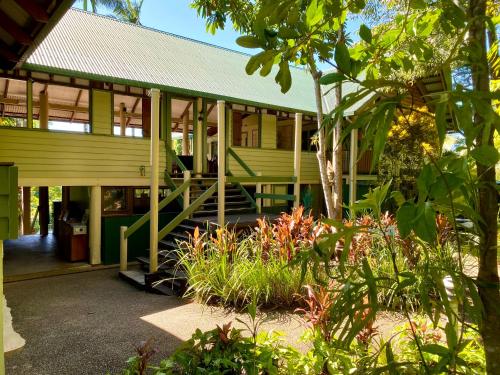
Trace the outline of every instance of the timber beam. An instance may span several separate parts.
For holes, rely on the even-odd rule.
[[[49,20],[49,16],[45,9],[42,7],[36,2],[32,0],[16,0],[17,4],[22,8],[34,19],[38,22],[41,23],[47,23]]]
[[[18,43],[24,45],[29,45],[34,41],[31,37],[26,31],[7,15],[4,11],[0,10],[0,19],[2,19],[0,26],[6,32]]]

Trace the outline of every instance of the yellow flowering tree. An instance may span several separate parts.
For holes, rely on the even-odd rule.
[[[420,172],[425,162],[428,155],[436,154],[439,147],[437,143],[438,137],[435,126],[435,120],[433,115],[429,112],[427,107],[421,107],[413,111],[400,115],[390,128],[385,149],[378,164],[378,170],[379,178],[383,184],[392,179],[395,189],[403,192],[407,197],[415,194],[416,188],[416,179]]]

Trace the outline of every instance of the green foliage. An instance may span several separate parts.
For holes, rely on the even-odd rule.
[[[9,127],[15,127],[17,126],[17,122],[16,119],[8,117],[0,117],[0,126]]]
[[[55,201],[62,201],[62,186],[52,186],[48,188],[49,192],[49,209],[50,213],[49,218],[49,225],[53,225],[53,214],[52,210],[53,208],[51,203]],[[30,206],[31,210],[31,219],[33,220],[37,214],[37,210],[39,205],[39,192],[37,187],[32,187],[31,190]],[[40,227],[39,220],[36,220],[33,227],[34,233],[39,233]]]
[[[84,0],[83,5],[84,10],[89,10],[89,4],[91,7],[91,11],[96,14],[99,6],[112,10],[113,16],[120,20],[128,22],[135,24],[140,24],[140,15],[143,3],[144,0]]]
[[[246,2],[248,6],[240,8],[226,1],[198,0],[196,5],[214,28],[223,27],[229,16],[242,34],[258,39],[261,50],[249,60],[247,73],[269,74],[271,64],[277,65],[276,80],[285,92],[291,85],[287,72],[289,63],[308,67],[316,80],[321,76],[316,67],[317,61],[324,61],[336,68],[337,74],[324,76],[323,83],[338,85],[341,81],[357,84],[360,89],[345,96],[325,120],[335,124],[342,120],[347,109],[360,102],[366,103],[343,133],[346,138],[353,129],[362,129],[361,153],[373,149],[373,166],[384,153],[394,118],[416,111],[410,83],[422,76],[441,75],[447,84],[441,92],[429,94],[425,101],[437,110],[431,123],[437,144],[431,153],[426,146],[426,158],[417,162],[416,194],[393,194],[397,205],[398,229],[403,239],[419,250],[418,267],[408,267],[411,257],[400,250],[392,228],[383,222],[382,205],[388,199],[389,183],[374,190],[358,203],[354,209],[372,212],[378,233],[385,245],[381,247],[387,267],[381,274],[365,255],[355,262],[350,259],[351,246],[363,228],[356,224],[330,223],[336,230],[319,238],[311,249],[303,251],[296,258],[304,270],[313,269],[313,275],[319,275],[317,283],[328,289],[334,297],[329,315],[332,323],[324,353],[340,348],[349,354],[356,337],[375,319],[380,308],[379,290],[384,289],[398,298],[404,316],[410,326],[412,345],[404,344],[413,354],[408,363],[402,361],[392,342],[380,346],[374,361],[365,361],[362,373],[405,373],[442,373],[475,372],[475,362],[465,363],[460,354],[467,348],[465,315],[480,326],[489,355],[490,373],[499,366],[495,351],[498,347],[498,337],[491,336],[491,330],[498,329],[500,296],[489,283],[498,286],[497,256],[498,210],[494,166],[500,158],[492,140],[500,131],[500,118],[491,103],[500,97],[498,89],[489,87],[489,73],[498,79],[498,53],[489,53],[483,39],[489,32],[491,52],[497,48],[496,29],[499,19],[496,12],[486,12],[484,3],[477,1],[459,3],[448,0],[432,1],[410,1],[397,8],[388,24],[373,28],[360,27],[361,42],[350,48],[342,33],[347,17],[365,9],[365,1],[291,0]],[[415,283],[419,284],[420,310],[437,328],[442,315],[450,322],[441,328],[447,338],[443,343],[424,343],[412,324],[410,290]],[[473,223],[466,234],[479,239],[480,269],[478,281],[462,273],[462,235],[457,223],[459,216]],[[464,145],[459,154],[442,154],[442,144],[449,129],[463,136]],[[456,67],[465,67],[472,85],[450,85],[446,73]],[[443,282],[445,275],[453,279],[456,306],[448,299]],[[448,232],[454,245],[452,259],[443,239]],[[420,266],[427,273],[425,282],[418,283]],[[328,373],[328,361],[321,362],[323,372]],[[450,113],[453,121],[447,121]]]
[[[430,156],[434,156],[439,152],[438,137],[435,128],[435,120],[434,115],[430,113],[426,107],[422,107],[415,111],[405,113],[397,117],[397,120],[392,123],[388,132],[387,140],[382,154],[377,164],[378,172],[378,177],[381,183],[385,183],[391,179],[393,183],[392,188],[395,190],[401,190],[405,197],[415,196],[416,190],[416,179],[425,162],[428,161]]]
[[[298,305],[303,289],[304,282],[313,281],[311,273],[307,271],[301,281],[302,268],[290,263],[297,254],[310,248],[315,237],[312,217],[302,217],[303,209],[298,209],[291,215],[283,214],[277,224],[272,226],[265,220],[260,220],[258,229],[243,238],[238,238],[234,232],[225,228],[217,229],[215,236],[210,236],[206,233],[200,235],[197,229],[190,242],[180,244],[180,265],[187,275],[189,287],[186,295],[206,303],[219,303],[238,307],[245,306],[254,299],[259,305],[281,307]]]

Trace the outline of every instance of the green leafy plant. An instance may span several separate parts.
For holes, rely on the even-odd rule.
[[[301,275],[303,271],[301,267],[290,262],[301,252],[312,247],[315,237],[325,229],[322,224],[314,224],[311,216],[303,217],[303,209],[299,208],[291,214],[282,214],[273,226],[265,220],[260,220],[258,228],[242,238],[237,238],[235,232],[226,228],[217,229],[214,236],[207,233],[202,234],[196,229],[190,241],[179,244],[180,261],[179,266],[186,271],[189,286],[185,295],[206,303],[218,303],[238,307],[246,306],[253,298],[260,305],[268,307],[278,307],[297,306],[303,293]],[[305,282],[314,280],[311,273],[307,271],[304,276]]]

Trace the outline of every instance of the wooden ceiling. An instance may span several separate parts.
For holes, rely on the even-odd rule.
[[[51,29],[71,6],[74,0],[0,0],[0,69],[8,70],[20,67],[36,45],[42,41]]]

